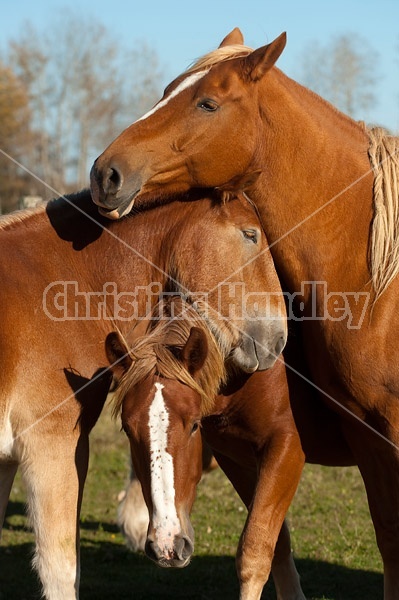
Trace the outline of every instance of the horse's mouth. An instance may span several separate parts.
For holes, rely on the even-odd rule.
[[[130,213],[133,208],[138,191],[136,193],[125,202],[124,202],[118,206],[113,208],[109,208],[105,206],[97,204],[99,213],[104,216],[111,220],[117,220],[125,216]]]
[[[169,559],[162,558],[156,561],[154,561],[159,567],[166,568],[173,568],[175,569],[184,568],[189,565],[190,561],[190,556],[189,558],[181,560],[182,559],[173,559],[167,560]]]

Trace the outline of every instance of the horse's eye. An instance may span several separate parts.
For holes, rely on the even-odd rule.
[[[258,233],[256,230],[252,229],[247,229],[249,230],[244,230],[243,233],[244,238],[251,241],[255,244],[257,244],[258,240]]]
[[[203,110],[208,112],[212,112],[217,110],[219,106],[218,105],[214,100],[206,98],[207,99],[203,99],[198,102],[197,107]]]
[[[130,428],[127,424],[123,424],[122,422],[121,430],[123,430],[125,434],[126,434],[128,438],[131,436],[131,432]]]
[[[192,426],[191,433],[193,434],[198,431],[198,430],[200,426],[199,422],[194,422],[194,424]]]

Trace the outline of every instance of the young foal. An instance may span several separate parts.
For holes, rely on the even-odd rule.
[[[79,513],[89,455],[88,436],[100,413],[109,390],[110,378],[103,340],[116,326],[126,335],[139,318],[147,314],[163,289],[183,291],[197,304],[223,348],[237,366],[250,371],[272,365],[285,340],[286,324],[281,315],[281,289],[271,264],[253,260],[268,247],[254,211],[241,196],[221,206],[211,196],[194,203],[176,202],[167,207],[146,211],[114,224],[99,216],[87,191],[72,198],[54,200],[44,209],[5,218],[0,223],[0,254],[4,259],[0,266],[2,324],[0,334],[0,520],[2,525],[15,473],[20,465],[27,490],[28,506],[36,537],[35,563],[47,600],[71,600],[78,597],[79,579]],[[272,292],[267,312],[257,291],[265,289],[265,281]],[[224,265],[228,256],[230,269]]]
[[[285,371],[284,364],[280,359],[271,370],[247,375],[235,375],[215,399],[210,414],[202,418],[201,431],[223,469],[249,509],[246,526],[242,534],[237,556],[237,564],[241,587],[241,598],[258,598],[269,574],[270,564],[267,557],[277,532],[276,523],[268,522],[268,510],[278,520],[280,495],[284,495],[288,485],[289,464],[282,464],[271,448],[291,442],[291,468],[300,457],[300,452],[295,453],[298,431],[306,462],[331,466],[348,466],[356,463],[347,444],[335,413],[319,403],[313,387],[291,370]],[[184,430],[183,414],[179,398],[191,398],[188,407],[192,416],[198,413],[200,402],[196,390],[187,389],[187,378],[184,384],[174,374],[174,380],[162,377],[162,394],[168,398],[169,422],[173,424],[172,446],[168,453],[186,460],[191,478],[178,484],[183,493],[193,494],[194,481],[200,477],[198,448],[188,453],[179,452],[174,443],[176,433]],[[135,401],[144,394],[142,382],[138,381],[133,391],[134,362],[137,358],[135,345],[129,351],[125,341],[111,333],[107,342],[109,359],[113,361],[124,357],[123,364],[116,363],[113,368],[115,378],[125,383],[118,391],[118,408],[122,407],[123,418],[127,421],[135,415]],[[129,544],[136,549],[144,549],[150,517],[133,469],[131,479],[120,507],[119,521]],[[285,522],[278,537],[272,564],[272,572],[276,587],[278,600],[300,600],[304,598],[292,559],[289,532]],[[298,358],[300,343],[299,332],[294,328],[284,353],[290,365],[295,365],[295,370],[305,372],[305,366]],[[203,330],[198,350],[205,361],[210,360],[205,342],[209,333],[202,321],[197,324]],[[148,497],[151,483],[146,471],[142,483]],[[154,345],[151,335],[144,341],[147,349]],[[290,392],[290,405],[286,399],[287,385]]]
[[[237,558],[242,600],[258,600],[269,574],[277,540],[286,512],[297,487],[304,460],[304,456],[290,406],[284,364],[279,362],[270,372],[262,390],[262,380],[235,375],[219,397],[216,393],[225,381],[224,360],[211,333],[197,312],[177,297],[168,299],[157,309],[158,321],[132,345],[115,332],[106,337],[106,351],[118,384],[115,394],[115,413],[121,413],[122,425],[129,438],[133,466],[141,483],[149,514],[149,524],[145,549],[146,554],[160,566],[185,567],[194,549],[194,536],[189,517],[195,495],[195,489],[202,472],[202,459],[200,426],[216,452],[218,460],[249,509],[248,519],[241,537]],[[284,526],[273,566],[278,598],[286,600],[304,599],[291,555],[288,531]],[[266,404],[261,393],[265,391],[274,399]]]

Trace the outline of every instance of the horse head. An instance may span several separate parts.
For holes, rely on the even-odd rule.
[[[146,336],[139,339],[131,349],[117,332],[112,332],[106,338],[106,351],[117,383],[115,411],[121,413],[122,425],[129,439],[133,466],[140,481],[150,517],[145,548],[146,555],[162,567],[183,567],[188,564],[194,549],[194,534],[190,519],[190,512],[194,501],[196,488],[202,473],[202,443],[200,427],[201,418],[210,410],[219,385],[225,376],[222,356],[213,337],[205,326],[173,324],[172,333],[161,321],[156,328]],[[195,323],[199,323],[198,317],[194,317]]]
[[[224,352],[238,368],[246,372],[271,368],[286,344],[287,328],[284,298],[265,235],[257,214],[242,193],[221,204],[216,202],[206,219],[186,220],[184,228],[179,227],[173,237],[173,255],[167,259],[173,266],[173,281],[180,281],[178,286],[171,285],[172,291],[182,294],[206,322]]]
[[[256,151],[263,128],[258,102],[258,85],[272,68],[286,45],[286,37],[284,33],[271,43],[255,50],[243,45],[241,33],[236,29],[224,38],[219,48],[207,55],[166,87],[163,97],[152,109],[121,133],[95,161],[91,171],[91,187],[93,200],[100,208],[100,212],[113,220],[129,213],[135,203],[153,202],[152,197],[164,199],[192,188],[206,187],[211,188],[230,184],[258,168]]]

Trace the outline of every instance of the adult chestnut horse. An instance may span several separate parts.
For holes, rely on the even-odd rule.
[[[269,44],[253,50],[244,46],[241,32],[236,28],[222,42],[220,48],[203,58],[166,88],[163,99],[149,112],[125,130],[94,163],[91,176],[93,197],[103,213],[114,219],[129,212],[132,206],[151,203],[150,193],[165,201],[171,194],[191,188],[213,186],[228,190],[249,184],[248,194],[257,207],[271,248],[276,268],[286,290],[296,295],[296,318],[302,320],[303,351],[320,398],[336,411],[363,478],[384,568],[384,599],[391,600],[399,598],[399,411],[398,338],[399,334],[398,231],[398,140],[378,130],[370,131],[282,73],[274,66],[286,43],[285,33]]]
[[[79,577],[79,513],[88,459],[88,434],[98,418],[109,390],[110,374],[104,348],[105,336],[117,326],[125,335],[158,300],[163,289],[182,291],[193,301],[217,337],[223,353],[239,367],[250,371],[271,366],[285,341],[286,321],[281,312],[281,289],[271,261],[254,261],[268,246],[252,207],[242,197],[221,205],[211,196],[196,202],[179,202],[143,212],[121,222],[112,224],[99,216],[88,191],[71,198],[52,201],[44,208],[3,218],[0,225],[1,281],[0,293],[2,316],[0,335],[1,378],[0,413],[0,520],[2,524],[15,473],[20,465],[27,489],[29,509],[36,537],[35,563],[47,600],[70,600],[78,597]],[[271,293],[266,307],[264,296],[256,292],[267,284]]]

